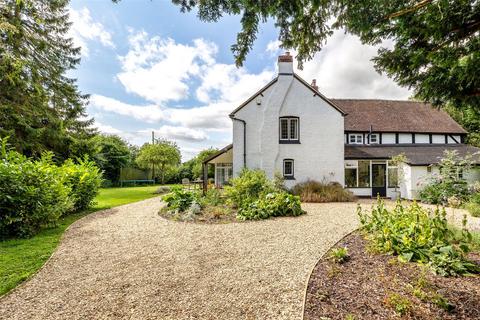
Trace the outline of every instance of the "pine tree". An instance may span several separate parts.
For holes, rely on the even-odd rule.
[[[90,127],[93,119],[86,120],[85,106],[89,96],[81,94],[75,80],[65,74],[79,63],[80,48],[74,47],[72,40],[66,35],[70,27],[67,8],[68,0],[0,0],[0,136],[10,136],[9,142],[19,151],[27,155],[37,156],[45,150],[53,150],[59,159],[73,156],[75,152],[83,153],[88,147],[81,141],[95,133]]]

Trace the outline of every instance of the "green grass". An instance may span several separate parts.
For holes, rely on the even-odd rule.
[[[54,251],[58,244],[62,235],[68,226],[80,218],[92,212],[138,201],[154,197],[153,191],[159,186],[116,188],[101,189],[96,199],[97,204],[91,209],[85,212],[68,215],[60,220],[57,227],[43,230],[34,237],[27,239],[13,239],[1,242],[0,243],[0,296],[12,289],[22,282],[27,279],[41,267]]]

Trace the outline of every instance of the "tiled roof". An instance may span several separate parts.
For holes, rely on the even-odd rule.
[[[412,101],[406,101],[358,99],[330,99],[334,104],[338,106],[348,114],[345,117],[345,131],[370,131],[370,125],[375,132],[412,132],[462,134],[467,132],[444,111],[436,109],[425,103]]]
[[[443,158],[445,150],[457,150],[458,154],[463,157],[469,154],[474,156],[474,162],[480,165],[480,149],[466,144],[433,144],[429,145],[425,144],[420,144],[416,145],[381,145],[359,146],[345,145],[345,159],[387,159],[402,153],[407,157],[409,165],[420,165],[437,164],[441,158]]]

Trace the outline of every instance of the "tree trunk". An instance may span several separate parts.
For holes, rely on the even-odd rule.
[[[164,182],[164,175],[165,171],[164,170],[165,164],[162,164],[161,169],[162,170],[161,177],[161,183],[163,186]]]

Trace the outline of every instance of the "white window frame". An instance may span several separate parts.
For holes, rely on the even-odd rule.
[[[379,138],[379,134],[377,133],[373,133],[369,135],[369,144],[378,144],[380,143]],[[375,141],[372,141],[372,137],[375,137]]]
[[[349,134],[349,144],[363,144],[363,134]]]
[[[284,159],[283,162],[283,177],[286,178],[293,178],[294,176],[294,171],[295,173],[294,166],[294,160],[292,159]],[[286,163],[291,163],[291,173],[287,174],[285,168],[286,167]]]
[[[279,120],[279,140],[282,141],[299,141],[299,118],[297,117],[281,117]],[[282,124],[283,120],[287,122],[287,138],[283,138],[282,131]],[[295,129],[292,136],[292,122],[296,122]]]
[[[356,181],[355,186],[351,187],[346,187],[349,188],[358,188],[359,177],[358,168],[358,161],[356,160],[352,161],[345,161],[344,170],[347,169],[355,169],[356,171]]]

